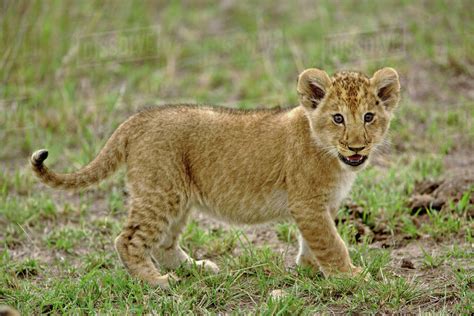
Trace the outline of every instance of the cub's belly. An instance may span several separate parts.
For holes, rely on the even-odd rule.
[[[204,198],[196,199],[191,206],[197,210],[226,221],[241,224],[257,224],[287,218],[289,217],[288,202],[288,196],[286,191],[282,190],[275,190],[266,194],[261,194],[254,196],[247,194],[238,198],[234,196],[223,195],[217,198]]]

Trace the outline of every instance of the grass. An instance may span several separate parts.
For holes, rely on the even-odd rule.
[[[181,312],[189,311],[200,312],[212,311],[217,312],[240,309],[245,305],[249,307],[258,302],[262,311],[269,311],[278,306],[281,311],[288,313],[302,308],[301,303],[314,307],[304,312],[324,311],[328,305],[336,304],[342,306],[349,304],[355,308],[359,305],[363,305],[375,307],[377,299],[384,299],[389,307],[398,308],[401,303],[407,303],[417,297],[417,288],[402,279],[378,280],[363,282],[361,280],[335,279],[326,280],[307,271],[296,270],[291,272],[286,271],[282,258],[267,248],[256,250],[249,246],[244,245],[242,254],[237,257],[223,257],[221,264],[225,270],[217,276],[203,275],[196,269],[179,270],[178,275],[181,279],[169,293],[150,288],[131,279],[110,255],[89,255],[79,269],[63,268],[60,277],[48,278],[39,283],[24,281],[44,274],[41,264],[36,261],[12,262],[6,253],[2,258],[2,266],[5,265],[6,279],[2,281],[10,286],[1,294],[9,301],[13,299],[30,303],[21,307],[26,314],[47,310],[54,312],[68,311],[85,313],[100,312],[119,312],[131,308],[128,312],[137,313],[155,310]],[[388,253],[384,251],[366,254],[373,259],[367,269],[376,274],[388,261]],[[271,290],[276,288],[284,288],[291,295],[278,302],[266,298]]]
[[[0,193],[0,304],[12,305],[26,315],[44,313],[62,314],[231,313],[288,314],[341,313],[426,313],[473,314],[472,189],[464,192],[445,209],[414,213],[406,206],[417,181],[439,179],[468,166],[474,150],[473,49],[473,6],[469,1],[417,3],[405,1],[362,2],[358,1],[311,3],[303,0],[294,4],[265,1],[258,4],[228,1],[218,5],[200,1],[187,5],[136,1],[122,2],[5,1],[0,12]],[[339,69],[356,69],[369,73],[386,64],[398,69],[402,78],[403,98],[389,137],[391,145],[383,149],[375,165],[361,173],[351,193],[351,203],[340,208],[337,227],[350,248],[352,259],[372,276],[368,280],[336,278],[324,279],[320,274],[293,266],[298,231],[293,223],[279,223],[258,228],[230,227],[208,220],[190,220],[180,243],[193,257],[214,259],[223,270],[217,275],[208,275],[193,268],[177,270],[179,280],[168,293],[129,278],[114,252],[112,244],[126,216],[126,196],[123,171],[93,189],[77,193],[58,192],[38,184],[27,166],[28,157],[37,148],[49,148],[48,163],[57,170],[75,170],[92,159],[115,128],[132,113],[147,105],[181,102],[209,103],[246,108],[296,104],[295,79],[301,69],[316,65],[330,72]],[[400,269],[400,256],[413,261],[415,269]],[[287,294],[279,300],[271,296],[273,290],[283,290]]]

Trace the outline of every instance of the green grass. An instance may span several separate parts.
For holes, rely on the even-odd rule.
[[[244,245],[242,254],[237,257],[223,257],[221,264],[225,269],[217,276],[205,275],[194,269],[179,270],[178,275],[181,279],[169,292],[153,289],[130,278],[114,260],[97,254],[93,258],[89,257],[78,270],[62,271],[60,277],[46,279],[39,282],[31,282],[30,279],[42,279],[44,272],[39,262],[18,262],[13,264],[6,254],[2,258],[2,266],[6,277],[3,281],[9,286],[0,293],[11,304],[20,308],[27,314],[47,309],[57,312],[64,311],[89,313],[94,312],[117,312],[131,308],[130,312],[143,312],[157,310],[206,312],[204,311],[224,312],[230,309],[244,310],[258,302],[262,311],[273,309],[276,303],[286,313],[301,307],[301,303],[314,307],[305,311],[323,311],[329,306],[333,308],[350,304],[355,311],[361,306],[366,306],[363,310],[373,310],[378,299],[385,299],[388,308],[399,308],[401,303],[407,303],[419,296],[417,287],[402,279],[376,280],[365,282],[360,279],[324,279],[307,271],[287,271],[280,256],[276,255],[267,248],[257,250]],[[371,263],[366,269],[375,274],[388,263],[388,253],[382,252],[363,253],[371,259]],[[270,291],[277,288],[286,290],[289,296],[277,303],[267,297]],[[28,302],[28,305],[16,304],[12,299],[17,299],[21,302]]]
[[[201,0],[187,5],[136,1],[124,2],[6,1],[0,5],[0,230],[0,303],[17,307],[24,315],[44,313],[62,314],[233,313],[278,314],[436,312],[468,315],[473,313],[472,189],[464,192],[443,211],[427,210],[425,215],[413,213],[406,205],[418,180],[443,178],[452,172],[445,159],[456,156],[460,165],[474,154],[474,101],[472,96],[474,8],[470,1],[415,3],[409,1],[281,2],[265,1],[260,3],[231,1],[219,5]],[[353,261],[366,269],[369,279],[324,278],[319,274],[293,265],[298,230],[293,223],[277,223],[254,230],[191,220],[182,237],[181,244],[194,257],[216,260],[222,271],[216,276],[204,274],[194,268],[177,270],[179,280],[168,293],[129,278],[113,250],[113,241],[126,217],[123,171],[89,191],[74,193],[57,192],[38,184],[27,166],[29,155],[38,148],[49,148],[48,164],[57,170],[75,170],[92,159],[115,128],[131,114],[146,105],[185,102],[220,104],[242,108],[296,105],[295,81],[300,70],[314,65],[330,72],[340,69],[355,69],[370,73],[387,64],[399,70],[402,81],[402,101],[389,136],[391,145],[382,149],[380,162],[359,175],[351,195],[352,203],[361,209],[355,216],[349,205],[340,208],[338,230],[350,247]],[[414,262],[415,270],[401,269],[397,251]],[[284,290],[287,295],[278,300],[269,295],[275,290]],[[360,232],[360,224],[380,233],[373,235]],[[409,252],[413,244],[419,253]]]

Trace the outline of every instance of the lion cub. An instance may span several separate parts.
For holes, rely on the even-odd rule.
[[[180,248],[178,240],[192,208],[233,223],[250,224],[291,217],[296,222],[301,234],[297,263],[320,268],[326,276],[338,273],[358,274],[362,270],[352,264],[346,246],[336,230],[334,219],[340,202],[348,194],[356,173],[367,165],[370,155],[383,139],[389,126],[392,113],[398,102],[400,86],[397,72],[391,68],[383,68],[375,73],[371,79],[357,72],[340,72],[330,77],[323,70],[307,69],[299,75],[297,90],[300,100],[300,106],[282,110],[252,110],[248,111],[184,105],[161,107],[139,113],[128,119],[116,130],[95,159],[77,172],[68,174],[54,173],[43,164],[49,153],[45,150],[36,151],[31,158],[32,168],[41,181],[52,187],[71,189],[89,186],[111,175],[120,165],[125,164],[130,192],[130,210],[126,225],[115,241],[115,246],[121,260],[130,274],[155,286],[168,287],[170,274],[161,275],[152,258],[164,269],[174,269],[183,264],[195,264],[213,272],[219,272],[217,265],[208,260],[194,261]]]

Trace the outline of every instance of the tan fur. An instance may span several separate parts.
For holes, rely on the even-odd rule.
[[[4,305],[1,305],[0,308],[0,316],[20,316],[20,314],[17,310],[12,307]]]
[[[360,154],[368,156],[382,140],[388,128],[392,111],[398,102],[400,87],[397,74],[392,68],[384,68],[369,78],[359,73],[342,72],[330,77],[322,70],[308,69],[299,76],[297,90],[300,96],[300,105],[292,109],[243,111],[218,108],[181,105],[157,108],[136,114],[121,125],[113,134],[95,160],[77,172],[69,174],[56,174],[43,165],[48,153],[43,150],[32,154],[31,163],[37,177],[50,186],[67,189],[88,186],[108,176],[121,164],[126,164],[131,198],[129,217],[123,230],[114,243],[121,259],[131,274],[151,284],[164,287],[168,285],[169,274],[161,275],[153,264],[152,257],[164,268],[174,269],[181,264],[197,264],[210,271],[218,272],[217,266],[209,261],[194,262],[178,245],[178,239],[192,208],[234,223],[251,224],[286,218],[294,219],[301,233],[300,252],[296,262],[320,268],[325,275],[340,273],[358,274],[361,270],[353,266],[346,247],[336,230],[334,219],[339,204],[349,191],[356,172],[368,163],[355,167],[345,164],[338,158],[339,154],[346,157],[356,154],[350,148],[357,147]],[[339,125],[332,120],[335,113],[344,115],[345,124]],[[375,119],[369,123],[364,123],[365,112],[375,113]]]

